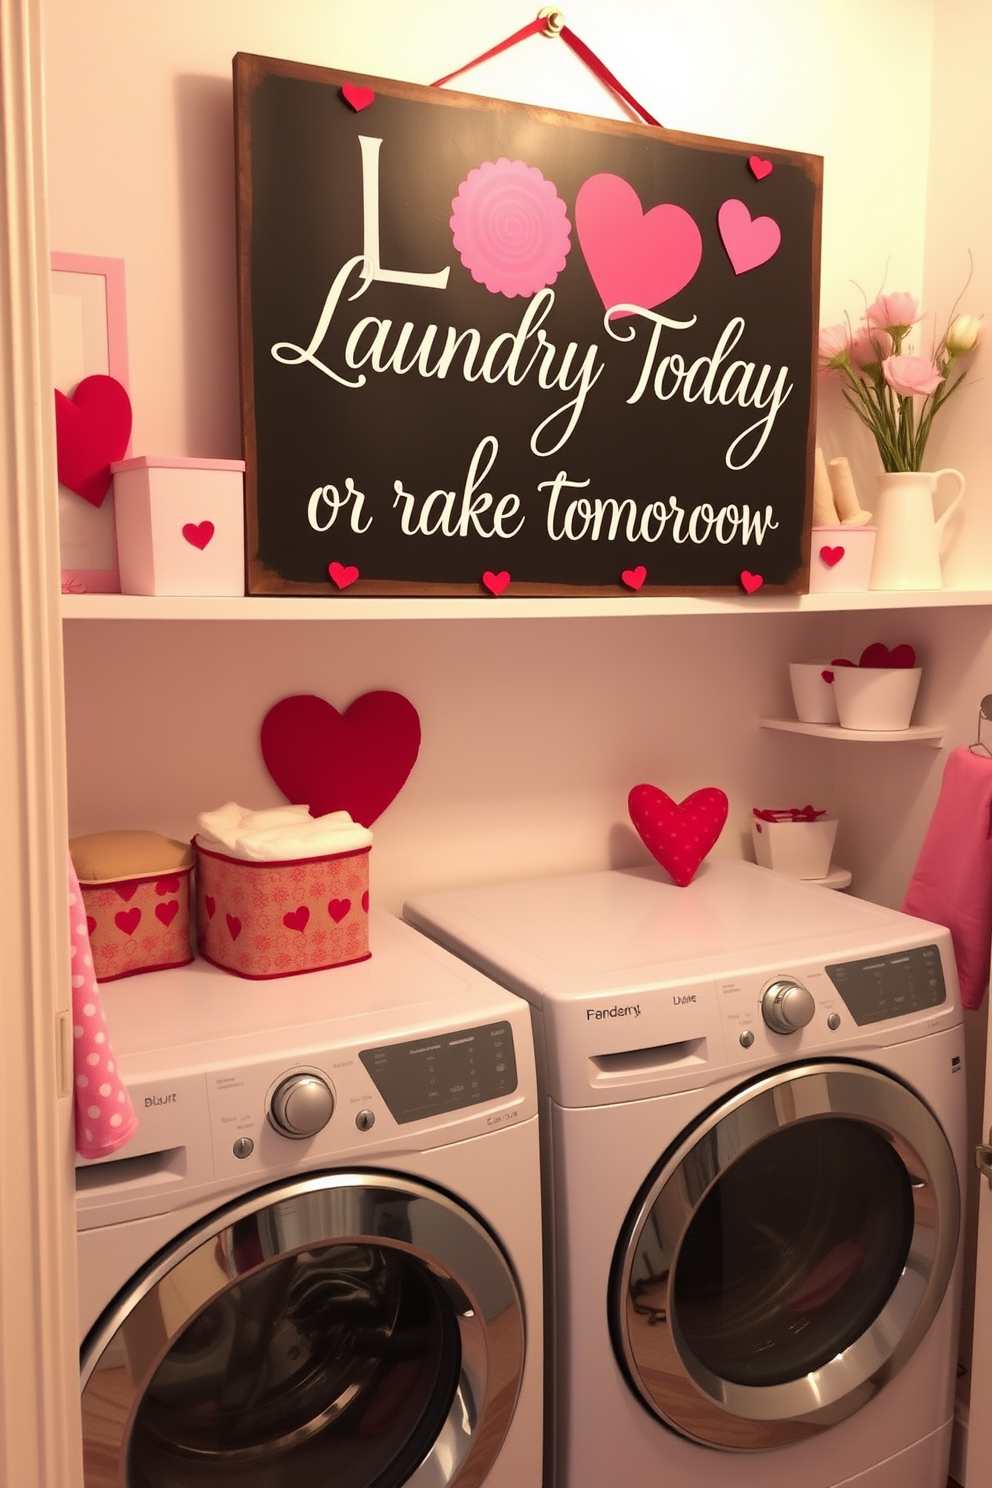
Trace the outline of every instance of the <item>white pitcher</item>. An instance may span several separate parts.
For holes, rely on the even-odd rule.
[[[965,487],[964,475],[954,469],[947,468],[932,472],[888,472],[881,477],[873,514],[877,527],[869,588],[873,590],[932,590],[943,588],[941,557],[948,519],[961,502]],[[938,483],[944,477],[956,483],[956,492],[939,518],[935,518],[934,503]]]

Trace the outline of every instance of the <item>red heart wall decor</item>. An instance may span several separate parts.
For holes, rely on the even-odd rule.
[[[631,820],[648,851],[680,887],[688,886],[702,862],[718,839],[727,819],[729,798],[718,787],[705,787],[694,792],[678,803],[654,785],[643,783],[632,788],[628,796],[628,809]]]
[[[125,455],[131,434],[132,412],[129,397],[122,384],[113,377],[97,374],[81,380],[70,398],[55,389],[55,403],[58,480],[93,506],[100,508],[112,481],[110,465]]]
[[[369,827],[394,799],[410,774],[419,752],[421,737],[419,715],[408,699],[392,691],[373,691],[360,696],[341,714],[327,701],[311,694],[286,697],[271,708],[262,721],[260,737],[262,755],[270,776],[291,803],[307,805],[313,817],[344,809],[360,824]]]

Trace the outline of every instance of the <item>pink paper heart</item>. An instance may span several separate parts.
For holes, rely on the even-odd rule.
[[[361,112],[373,103],[376,95],[372,89],[366,86],[349,83],[342,86],[341,95],[355,112]]]
[[[640,590],[646,579],[647,571],[644,565],[639,565],[635,568],[622,570],[621,579],[624,584],[635,591]]]
[[[691,214],[673,203],[662,203],[644,213],[636,191],[623,178],[604,172],[588,178],[579,189],[575,207],[576,230],[589,272],[606,309],[625,303],[650,309],[672,298],[693,279],[702,258],[702,236]]]
[[[858,666],[869,668],[911,668],[915,666],[915,652],[912,646],[905,643],[898,645],[890,650],[881,642],[875,642],[866,647],[859,659]]]
[[[332,899],[328,904],[328,913],[336,925],[340,923],[347,915],[351,907],[351,901],[347,898],[343,899]]]
[[[216,910],[216,901],[213,896],[205,895],[204,902],[207,913],[208,919],[212,919]]]
[[[632,788],[628,797],[628,809],[632,822],[647,849],[681,888],[688,884],[720,835],[728,815],[728,798],[720,788],[706,787],[696,791],[678,803],[654,785],[643,783]]]
[[[179,904],[178,900],[172,900],[155,906],[155,915],[164,926],[168,927],[172,922],[179,910]]]
[[[189,544],[202,551],[210,543],[215,531],[214,524],[207,519],[198,524],[188,523],[183,526],[182,535]]]
[[[773,163],[756,155],[752,155],[748,160],[748,164],[755,178],[759,180],[763,179],[773,171]]]
[[[740,573],[740,583],[748,595],[755,593],[764,583],[763,576],[745,570]]]
[[[831,568],[836,565],[845,554],[845,549],[842,545],[832,546],[823,545],[819,550],[819,555],[821,559],[827,567]]]
[[[116,926],[125,934],[131,936],[142,918],[142,913],[139,907],[133,906],[130,910],[118,912],[114,917]]]
[[[240,918],[227,913],[226,918],[226,922],[231,938],[236,941],[240,934],[242,929],[242,924]]]
[[[343,590],[355,582],[359,577],[359,569],[353,565],[345,566],[336,561],[332,561],[328,566],[328,572],[331,579],[338,588]]]
[[[310,910],[303,904],[294,911],[286,913],[283,917],[283,923],[287,928],[301,932],[305,929],[310,917]]]
[[[744,203],[736,199],[728,199],[722,203],[718,213],[718,226],[724,246],[736,274],[740,275],[768,261],[778,250],[781,240],[781,230],[773,218],[766,216],[753,219]]]
[[[100,373],[81,380],[70,397],[55,390],[55,404],[58,480],[93,506],[100,507],[112,483],[111,463],[122,459],[126,452],[131,433],[132,411],[127,392],[115,378]]]
[[[510,582],[510,573],[506,570],[496,573],[488,570],[483,573],[481,582],[490,593],[495,596],[501,595]]]

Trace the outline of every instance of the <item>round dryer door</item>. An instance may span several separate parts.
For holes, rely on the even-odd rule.
[[[189,1488],[224,1481],[246,1488],[295,1488],[323,1482],[338,1488],[441,1488],[460,1479],[483,1484],[512,1418],[523,1368],[524,1326],[521,1301],[508,1262],[489,1232],[453,1199],[422,1184],[386,1175],[343,1173],[277,1184],[225,1209],[178,1238],[122,1294],[93,1331],[84,1350],[81,1385],[86,1488]]]
[[[959,1190],[953,1155],[936,1118],[908,1088],[880,1071],[852,1063],[827,1062],[784,1069],[743,1087],[708,1113],[650,1177],[628,1218],[614,1261],[610,1302],[613,1337],[628,1379],[650,1412],[694,1441],[730,1450],[763,1450],[803,1439],[862,1408],[905,1364],[932,1322],[950,1278],[959,1232]]]

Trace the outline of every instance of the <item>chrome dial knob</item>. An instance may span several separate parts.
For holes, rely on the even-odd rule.
[[[334,1095],[327,1081],[319,1074],[299,1071],[284,1078],[273,1093],[269,1111],[270,1122],[281,1135],[296,1139],[305,1139],[314,1135],[326,1126],[334,1110]]]
[[[815,1002],[809,991],[794,979],[782,978],[771,983],[764,991],[761,1002],[761,1010],[764,1021],[771,1031],[783,1035],[798,1031],[811,1021],[815,1013]]]

